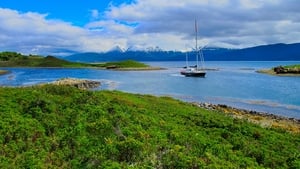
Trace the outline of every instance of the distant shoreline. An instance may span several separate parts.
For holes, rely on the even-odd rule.
[[[160,70],[166,70],[166,68],[156,67],[143,67],[139,68],[122,68],[108,69],[106,67],[106,70],[110,70],[121,71],[145,71]]]
[[[95,69],[104,70],[127,71],[143,71],[150,70],[148,71],[155,70],[165,70],[168,68],[158,67],[150,67],[152,66],[146,67],[139,67],[117,68],[110,69],[105,67],[95,67],[91,66],[81,67],[58,67],[60,66],[54,67],[46,67],[48,66],[39,67],[21,66],[12,66],[7,68],[21,68],[44,69]],[[3,73],[6,74],[11,72],[4,70],[0,70],[0,76],[2,72]]]
[[[39,67],[46,68],[52,67],[50,68],[97,68],[101,69],[124,70],[158,70],[161,68],[154,68],[144,63],[133,60],[126,60],[111,62],[107,62],[99,64],[89,63],[87,63],[73,62],[58,58],[49,55],[45,57],[37,55],[27,55],[29,56],[24,55],[14,52],[0,52],[0,67],[26,67],[35,68]]]
[[[276,76],[289,76],[296,77],[300,77],[300,74],[291,73],[277,74],[277,73],[272,70],[274,69],[262,69],[258,70],[255,72],[260,73]]]
[[[10,71],[4,70],[0,70],[0,75],[4,75],[10,73]]]

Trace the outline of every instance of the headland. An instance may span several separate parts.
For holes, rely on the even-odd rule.
[[[270,69],[265,69],[259,70],[256,72],[260,73],[263,73],[272,75],[283,76],[300,76],[300,65],[291,65],[283,66],[279,65],[281,66],[277,66]]]

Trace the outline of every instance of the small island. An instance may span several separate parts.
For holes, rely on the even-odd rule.
[[[287,76],[300,76],[300,66],[299,64],[297,65],[291,65],[283,66],[279,66],[269,69],[258,70],[257,72],[260,73],[264,73],[272,75]]]
[[[4,75],[9,73],[9,71],[5,70],[0,70],[0,75]]]
[[[114,62],[110,62],[99,64],[95,64],[99,67],[112,70],[130,71],[147,70],[160,70],[164,68],[156,67],[152,67],[146,64],[132,60],[123,60],[125,61]]]
[[[158,70],[162,68],[156,67],[152,67],[146,64],[142,63],[132,60],[128,60],[116,62],[98,63],[88,63],[72,62],[55,57],[50,55],[45,57],[44,56],[36,55],[23,55],[19,53],[13,52],[1,52],[0,55],[0,67],[52,67],[73,68],[97,68],[102,69],[123,70]]]

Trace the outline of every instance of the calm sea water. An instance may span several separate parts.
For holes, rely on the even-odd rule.
[[[90,69],[38,68],[0,68],[10,70],[11,74],[0,76],[0,85],[5,86],[25,86],[48,82],[67,77],[97,80],[102,82],[102,86],[95,90],[109,89],[107,90],[119,90],[134,93],[151,94],[160,96],[165,95],[186,101],[206,102],[218,104],[225,104],[240,108],[265,112],[288,117],[292,117],[300,119],[300,77],[280,77],[257,73],[256,70],[281,65],[300,64],[300,62],[216,62],[210,61],[205,63],[206,68],[218,69],[218,71],[208,71],[205,78],[201,78],[185,77],[179,74],[181,67],[185,65],[185,62],[147,62],[148,65],[157,66],[168,68],[166,70],[152,71],[117,71]]]

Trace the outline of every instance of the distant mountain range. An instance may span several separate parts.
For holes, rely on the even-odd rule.
[[[205,48],[202,50],[206,61],[300,61],[300,43],[288,44],[281,44],[273,44],[241,49],[212,48]],[[108,52],[102,53],[81,53],[75,54],[68,56],[62,58],[72,61],[85,62],[96,62],[113,61],[126,60],[130,59],[140,61],[184,61],[187,54],[190,60],[195,60],[194,53],[190,52],[186,53],[178,51],[164,51],[157,47],[145,50],[122,50],[118,47],[114,48],[116,49]]]

